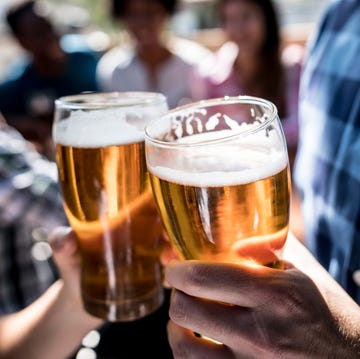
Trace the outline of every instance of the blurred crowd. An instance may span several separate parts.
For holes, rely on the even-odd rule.
[[[34,4],[30,3],[5,15],[5,21],[10,35],[22,51],[6,66],[0,87],[0,110],[8,123],[14,127],[43,154],[50,159],[54,157],[51,140],[51,129],[54,101],[58,97],[89,91],[156,91],[166,94],[171,109],[192,100],[217,96],[242,94],[263,96],[271,100],[278,106],[288,141],[291,158],[296,149],[297,133],[297,90],[303,50],[296,45],[283,47],[278,16],[274,7],[262,7],[257,19],[250,23],[241,13],[252,12],[252,8],[236,9],[233,15],[231,5],[216,7],[218,12],[217,23],[222,34],[218,50],[177,35],[171,30],[170,22],[180,10],[182,3],[166,2],[165,8],[150,10],[135,5],[126,10],[126,2],[108,1],[109,19],[117,31],[123,34],[115,39],[102,30],[87,31],[90,25],[83,24],[84,29],[71,31],[70,24],[65,31],[54,16],[52,8],[40,1]],[[248,64],[254,65],[252,69],[244,68]],[[267,71],[269,65],[275,71]],[[247,58],[241,60],[245,53]]]

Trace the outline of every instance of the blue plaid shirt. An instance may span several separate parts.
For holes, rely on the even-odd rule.
[[[13,129],[0,123],[0,315],[17,311],[28,305],[47,289],[58,276],[55,265],[52,261],[51,250],[47,242],[47,235],[54,227],[67,223],[60,198],[57,181],[57,174],[55,164],[44,159]]]
[[[305,63],[300,88],[299,118],[300,124],[300,144],[294,172],[295,183],[303,197],[303,209],[305,225],[305,237],[306,243],[322,264],[353,298],[360,304],[360,0],[337,0],[331,2],[325,14],[309,50],[309,55]]]

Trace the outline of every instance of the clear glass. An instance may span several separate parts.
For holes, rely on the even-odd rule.
[[[225,262],[249,261],[278,268],[282,267],[281,254],[288,233],[290,198],[290,177],[286,142],[276,108],[271,102],[256,97],[240,96],[206,100],[173,109],[159,119],[150,122],[145,129],[145,146],[147,166],[150,174],[152,188],[158,209],[169,237],[180,257],[184,259],[198,259]]]
[[[143,317],[156,310],[163,302],[162,272],[159,259],[161,240],[163,230],[153,198],[145,161],[144,144],[144,127],[151,120],[165,114],[168,110],[166,99],[161,93],[128,92],[126,93],[102,93],[82,94],[58,99],[55,103],[56,108],[53,129],[53,136],[56,147],[56,158],[64,206],[69,222],[77,235],[81,257],[81,287],[84,306],[89,313],[109,321],[130,321]]]

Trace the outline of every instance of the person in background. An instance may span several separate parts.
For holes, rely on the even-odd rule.
[[[57,172],[55,163],[46,160],[39,154],[31,143],[26,141],[17,130],[7,124],[0,115],[0,257],[0,315],[8,314],[22,309],[33,302],[37,298],[52,284],[58,279],[58,273],[51,257],[51,251],[47,243],[48,234],[55,228],[67,224],[60,196],[57,181]]]
[[[96,68],[99,57],[91,51],[66,51],[61,45],[60,37],[49,17],[43,10],[40,3],[34,0],[25,0],[23,1],[16,1],[7,8],[6,19],[9,29],[22,48],[26,51],[28,58],[24,63],[17,66],[10,65],[7,76],[0,85],[0,110],[9,124],[19,130],[25,138],[33,142],[36,146],[38,151],[52,159],[54,155],[51,138],[51,128],[53,119],[54,99],[66,95],[70,95],[86,91],[94,91],[98,89],[96,79]]]
[[[306,57],[301,79],[299,108],[300,142],[295,164],[295,183],[302,197],[305,229],[305,244],[311,252],[290,233],[283,258],[288,261],[286,270],[275,270],[267,267],[187,261],[168,263],[166,271],[166,280],[174,289],[170,308],[169,339],[175,358],[212,358],[221,359],[232,358],[340,358],[347,359],[360,358],[360,179],[359,175],[360,161],[360,74],[358,65],[360,50],[360,4],[358,0],[336,0],[330,2]],[[193,335],[194,331],[224,344]]]
[[[360,2],[355,0],[337,0],[331,2],[310,48],[302,78],[300,89],[300,109],[299,116],[301,133],[294,174],[294,183],[301,198],[304,225],[305,243],[320,262],[351,296],[360,305],[360,91]]]
[[[298,92],[303,50],[299,45],[290,45],[283,49],[277,12],[272,0],[218,0],[216,4],[220,23],[226,38],[225,43],[217,50],[215,54],[201,64],[194,76],[193,83],[193,98],[197,100],[227,96],[249,95],[264,98],[273,102],[277,107],[287,141],[290,163],[292,167],[297,147],[298,135]]]
[[[150,91],[163,93],[167,98],[169,107],[172,108],[190,101],[192,96],[190,79],[193,69],[204,57],[209,55],[210,51],[198,44],[189,40],[179,39],[171,34],[166,34],[167,25],[178,8],[178,0],[111,0],[111,12],[114,19],[122,24],[130,36],[130,42],[122,44],[112,49],[101,58],[98,68],[98,79],[100,88],[104,91]]]

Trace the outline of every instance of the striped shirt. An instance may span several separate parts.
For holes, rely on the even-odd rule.
[[[303,207],[306,243],[321,263],[355,300],[360,304],[360,90],[360,0],[337,0],[331,2],[312,41],[301,78],[299,112],[300,140],[294,175],[296,185],[303,197]]]
[[[61,202],[58,189],[56,168],[55,164],[44,159],[14,129],[0,124],[0,315],[17,311],[28,305],[46,290],[58,275],[51,256],[51,249],[46,241],[47,235],[54,227],[67,223]]]

